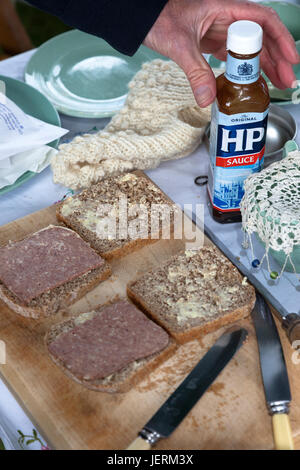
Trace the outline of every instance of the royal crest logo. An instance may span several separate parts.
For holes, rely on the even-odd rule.
[[[250,64],[246,62],[243,62],[245,63],[239,65],[237,71],[239,75],[243,76],[252,75],[253,71],[253,65]]]

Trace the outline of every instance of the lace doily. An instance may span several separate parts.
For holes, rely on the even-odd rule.
[[[241,202],[242,225],[245,235],[243,244],[244,248],[251,247],[253,259],[252,266],[256,268],[261,266],[265,258],[272,279],[280,278],[288,263],[296,274],[296,268],[292,256],[294,248],[300,244],[300,151],[293,151],[284,159],[271,165],[261,172],[251,176],[244,183],[245,194]],[[269,255],[270,250],[285,253],[285,259],[280,273],[270,270]],[[266,251],[263,259],[259,260],[255,258],[251,236],[255,232],[265,245]]]

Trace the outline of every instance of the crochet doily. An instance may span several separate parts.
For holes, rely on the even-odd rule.
[[[60,146],[59,151],[52,161],[52,167],[55,183],[61,183],[70,188],[75,189],[85,187],[106,177],[137,169],[143,170],[157,167],[161,161],[180,158],[189,154],[199,145],[207,124],[210,120],[210,107],[202,109],[197,106],[189,83],[183,71],[172,61],[155,60],[143,65],[141,70],[135,76],[129,85],[129,92],[124,106],[112,119],[103,131],[76,137],[72,142]]]
[[[242,226],[246,236],[244,242],[245,248],[250,245],[254,257],[251,235],[255,232],[264,243],[266,248],[265,258],[270,272],[270,267],[268,255],[270,249],[277,251],[282,251],[286,256],[280,275],[274,277],[280,277],[285,269],[287,263],[290,262],[295,273],[296,271],[291,255],[295,246],[300,244],[300,151],[294,151],[281,161],[273,164],[262,171],[247,178],[244,184],[245,193],[241,203]],[[260,264],[264,260],[260,260]]]

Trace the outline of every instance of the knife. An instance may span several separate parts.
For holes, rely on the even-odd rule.
[[[169,437],[197,402],[223,369],[228,363],[246,340],[248,333],[246,329],[239,329],[237,330],[225,332],[216,342],[174,392],[147,423],[139,433],[139,435],[130,445],[126,450],[149,450],[159,439]]]
[[[294,448],[289,418],[288,414],[291,397],[289,382],[286,365],[279,335],[272,315],[267,303],[261,295],[257,292],[256,303],[252,313],[252,318],[254,322],[259,350],[261,371],[267,405],[269,412],[272,417],[273,430],[275,446],[276,450],[293,450]]]

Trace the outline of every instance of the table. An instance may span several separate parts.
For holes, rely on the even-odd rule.
[[[204,195],[194,183],[194,179],[197,175],[205,173],[207,161],[206,155],[207,151],[203,143],[192,155],[175,161],[163,162],[158,169],[147,171],[150,178],[173,200],[180,205],[196,203],[195,201],[204,203]],[[50,167],[20,187],[0,197],[0,226],[33,212],[49,206],[62,198],[66,193],[68,189],[61,185],[53,185]],[[7,448],[19,448],[17,429],[21,429],[24,434],[30,435],[34,426],[31,421],[25,414],[7,388],[0,380],[0,392],[1,396],[0,407],[0,422],[5,430],[0,426],[0,435]],[[61,116],[62,126],[70,131],[63,139],[69,139],[77,133],[88,131],[95,126],[99,129],[104,128],[108,121],[107,119],[78,119],[65,116]],[[26,64],[34,51],[30,51],[0,62],[0,74],[23,80],[23,75]],[[292,113],[296,120],[299,127],[300,123],[300,106],[290,105],[285,108]],[[28,447],[39,449],[41,446],[39,442],[35,442]],[[296,141],[300,144],[299,134]]]

